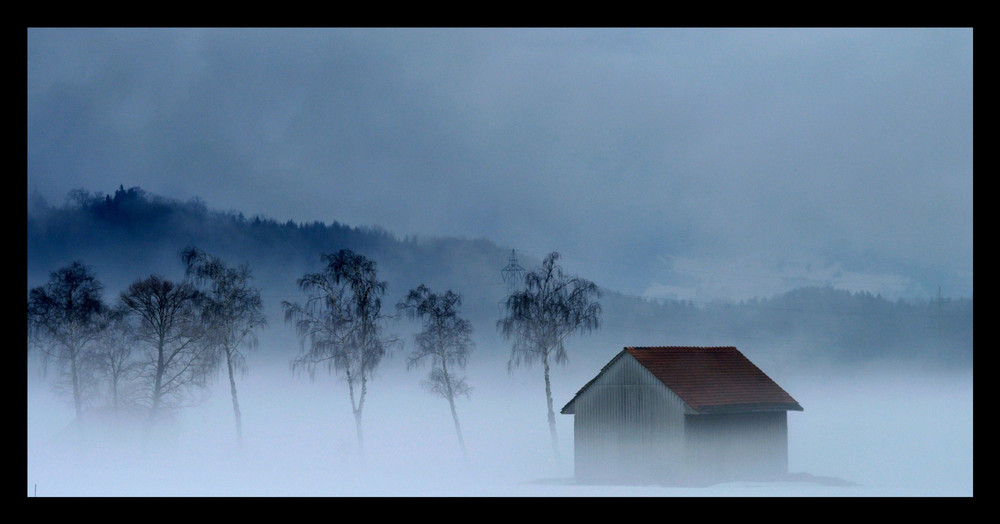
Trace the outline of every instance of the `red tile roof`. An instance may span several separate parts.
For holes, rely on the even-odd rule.
[[[602,371],[627,352],[693,409],[701,413],[711,413],[768,410],[802,410],[802,406],[733,346],[721,347],[626,347]],[[572,399],[562,411],[572,413]],[[578,392],[578,397],[593,380]]]

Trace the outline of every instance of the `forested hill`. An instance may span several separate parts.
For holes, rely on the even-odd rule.
[[[511,250],[482,239],[430,238],[399,238],[377,227],[353,227],[342,224],[280,222],[266,217],[244,217],[242,213],[212,210],[199,200],[183,202],[150,195],[139,188],[119,188],[113,195],[93,194],[83,190],[72,190],[65,205],[55,206],[36,200],[29,203],[27,221],[27,288],[43,284],[50,272],[77,259],[93,267],[106,289],[106,300],[111,301],[130,282],[154,273],[178,280],[184,273],[177,253],[186,246],[196,246],[233,264],[249,264],[264,297],[272,331],[292,335],[280,318],[280,300],[301,300],[295,279],[320,269],[320,255],[347,248],[376,260],[380,277],[389,282],[386,303],[393,306],[410,289],[422,283],[437,291],[452,290],[464,297],[462,311],[473,323],[479,336],[498,346],[495,325],[506,287],[500,276]],[[757,358],[846,364],[885,360],[916,360],[932,365],[971,366],[973,351],[973,298],[894,302],[866,293],[853,293],[828,287],[812,287],[738,303],[700,304],[681,301],[655,302],[606,290],[601,298],[603,328],[578,343],[581,348],[619,348],[629,345],[735,345]],[[519,263],[530,270],[541,262],[522,256]],[[578,275],[602,285],[599,275]]]
[[[186,246],[194,245],[233,264],[248,263],[266,300],[299,299],[295,281],[306,273],[321,270],[320,255],[347,248],[376,260],[379,277],[388,281],[390,306],[410,288],[423,283],[436,290],[450,288],[466,297],[464,311],[471,315],[485,309],[495,316],[504,288],[500,272],[510,252],[487,241],[443,238],[400,239],[377,227],[352,227],[341,224],[280,222],[266,217],[245,218],[241,213],[211,210],[201,201],[178,202],[149,194],[138,188],[120,189],[113,195],[90,194],[79,190],[72,192],[65,206],[53,207],[37,202],[28,207],[28,286],[44,283],[49,271],[76,259],[94,267],[99,278],[112,295],[136,279],[153,273],[179,279],[184,272],[177,253]]]

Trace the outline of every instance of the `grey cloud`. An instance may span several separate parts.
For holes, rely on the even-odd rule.
[[[88,30],[29,30],[28,105],[28,186],[57,201],[73,186],[106,191],[125,183],[177,198],[202,197],[210,206],[303,221],[319,220],[382,226],[396,233],[484,237],[531,252],[561,251],[578,272],[612,271],[623,257],[646,265],[649,274],[609,275],[608,280],[634,293],[670,278],[670,268],[654,261],[665,256],[735,260],[767,252],[789,260],[811,259],[857,272],[898,273],[914,279],[947,274],[956,294],[972,294],[972,29],[806,30],[720,29],[367,29]]]

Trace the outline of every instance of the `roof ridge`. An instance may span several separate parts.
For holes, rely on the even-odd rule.
[[[627,346],[623,349],[639,349],[643,350],[648,349],[738,349],[734,346],[728,345],[730,346]]]

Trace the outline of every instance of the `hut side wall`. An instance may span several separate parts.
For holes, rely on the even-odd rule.
[[[765,412],[701,415],[687,415],[685,423],[686,461],[689,468],[688,474],[691,479],[709,482],[736,480],[763,480],[777,478],[787,473],[787,411],[769,411]]]
[[[657,481],[679,477],[683,473],[684,449],[684,418],[689,409],[681,399],[667,388],[631,356],[626,354],[621,357],[575,400],[574,431],[575,477],[582,481],[634,482]]]

